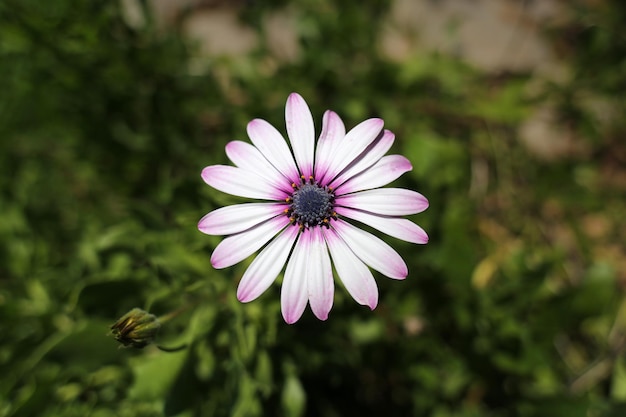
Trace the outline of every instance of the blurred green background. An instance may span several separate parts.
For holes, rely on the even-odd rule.
[[[626,416],[626,229],[624,225],[626,194],[626,100],[626,3],[620,0],[472,1],[441,0],[165,1],[0,0],[0,416],[437,416]],[[429,232],[431,242],[424,247],[388,239],[407,261],[411,275],[401,283],[376,275],[382,297],[375,312],[356,304],[338,284],[330,320],[319,323],[308,309],[296,325],[286,325],[280,315],[278,284],[250,305],[235,299],[236,285],[248,262],[218,272],[210,266],[210,253],[221,238],[199,234],[195,224],[205,213],[236,200],[206,187],[198,175],[204,166],[227,162],[223,146],[232,139],[246,140],[245,125],[251,118],[263,117],[284,132],[284,102],[292,90],[305,96],[319,128],[323,111],[330,107],[341,115],[349,128],[368,117],[382,117],[397,137],[392,153],[406,154],[415,168],[395,183],[422,192],[432,202],[428,211],[412,218]],[[135,306],[160,316],[177,312],[162,328],[157,342],[166,347],[189,346],[172,354],[153,347],[120,349],[108,332],[111,324]]]

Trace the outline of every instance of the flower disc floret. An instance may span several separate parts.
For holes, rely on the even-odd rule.
[[[311,177],[306,183],[303,178],[301,185],[293,185],[294,191],[292,195],[287,201],[291,204],[287,210],[287,214],[294,225],[298,225],[302,228],[308,228],[316,226],[324,226],[328,227],[331,219],[336,218],[336,214],[334,211],[334,194],[330,188],[321,186]]]

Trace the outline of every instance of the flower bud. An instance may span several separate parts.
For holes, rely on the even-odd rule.
[[[111,326],[111,332],[115,339],[125,347],[142,348],[154,342],[156,336],[161,325],[156,316],[138,308],[134,308],[127,313]]]

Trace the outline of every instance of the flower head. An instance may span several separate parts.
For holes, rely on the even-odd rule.
[[[394,134],[383,128],[383,120],[375,118],[366,120],[346,133],[344,124],[336,113],[327,110],[323,117],[322,131],[316,144],[312,115],[304,99],[293,92],[287,99],[285,114],[287,131],[291,149],[280,133],[266,121],[256,118],[248,124],[247,131],[252,143],[234,141],[227,144],[226,153],[235,166],[214,165],[203,168],[202,178],[210,186],[225,193],[261,201],[228,206],[210,212],[199,221],[198,229],[206,234],[227,236],[215,249],[211,258],[212,265],[218,269],[232,266],[262,249],[246,270],[239,284],[237,296],[240,301],[248,302],[257,298],[270,286],[286,265],[281,292],[282,315],[287,323],[294,323],[300,318],[308,302],[314,314],[321,320],[326,320],[333,304],[334,284],[332,265],[347,290],[357,302],[374,310],[378,301],[378,290],[370,268],[392,279],[404,279],[408,273],[406,264],[397,252],[381,239],[357,226],[363,224],[393,237],[417,244],[426,244],[429,238],[422,228],[401,216],[423,212],[428,206],[427,198],[414,191],[397,188],[381,188],[413,168],[410,162],[401,155],[385,155],[394,141]]]

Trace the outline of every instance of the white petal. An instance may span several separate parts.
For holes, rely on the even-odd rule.
[[[360,259],[372,268],[378,271],[389,278],[398,279],[404,279],[408,274],[408,269],[404,261],[396,251],[383,241],[377,237],[342,220],[333,223],[333,227],[337,233]]]
[[[247,124],[247,132],[252,142],[268,161],[291,182],[299,182],[300,177],[291,153],[287,144],[279,131],[266,121],[261,119],[255,119]]]
[[[223,207],[210,212],[201,219],[198,224],[198,229],[205,234],[214,235],[228,235],[241,232],[280,214],[289,206],[276,203],[247,203]]]
[[[336,189],[346,181],[357,175],[372,166],[381,158],[382,158],[391,147],[395,139],[395,135],[390,130],[384,130],[382,137],[381,137],[370,145],[367,149],[330,184],[330,186]]]
[[[262,178],[251,172],[240,168],[230,166],[218,165],[214,165],[204,168],[201,175],[203,179],[207,184],[216,189],[225,193],[242,197],[271,200],[284,200],[288,195],[283,191],[279,190]]]
[[[334,284],[331,264],[324,238],[319,226],[308,230],[311,237],[311,245],[307,261],[308,265],[306,270],[307,274],[307,282],[309,303],[313,312],[318,319],[322,320],[326,320],[333,304],[334,290]]]
[[[383,188],[381,189],[368,190],[342,196],[336,197],[336,205],[362,210],[381,215],[396,216],[400,216],[420,213],[428,208],[428,201],[423,195],[411,190],[396,188]]]
[[[428,242],[428,236],[424,230],[416,224],[404,218],[386,217],[376,215],[358,210],[355,210],[343,207],[337,207],[336,211],[339,215],[356,220],[371,227],[396,238],[413,243],[420,244],[424,244]]]
[[[219,269],[225,268],[233,265],[241,261],[251,255],[259,249],[289,223],[287,216],[278,216],[243,232],[229,237],[221,241],[214,251],[211,257],[211,262],[214,268]]]
[[[372,166],[363,172],[349,180],[340,186],[335,188],[338,195],[385,186],[399,177],[404,173],[411,170],[412,166],[409,160],[403,156],[399,155],[389,155],[381,158]]]
[[[308,106],[302,97],[296,93],[291,93],[287,100],[285,111],[286,126],[289,139],[294,153],[295,159],[302,175],[307,178],[313,174],[314,142],[314,125],[312,115]]]
[[[320,183],[329,183],[358,156],[381,134],[384,123],[382,119],[373,118],[362,122],[349,131],[334,150],[332,159],[328,170],[324,177],[320,179]]]
[[[327,110],[324,114],[322,122],[322,130],[317,145],[315,159],[315,177],[321,179],[328,170],[334,150],[345,136],[345,127],[339,116],[333,111]]]
[[[259,297],[274,281],[284,266],[299,231],[298,227],[288,227],[266,246],[252,262],[245,272],[239,284],[237,291],[237,297],[240,302],[249,302]]]
[[[238,167],[253,173],[261,177],[278,189],[280,189],[288,193],[292,191],[291,182],[271,165],[267,159],[263,156],[257,148],[247,142],[239,141],[231,141],[226,146],[226,153],[230,160]]]
[[[334,229],[322,229],[336,270],[347,291],[359,304],[369,306],[372,310],[377,306],[378,298],[378,291],[376,283],[372,274],[368,267],[355,255],[341,238],[336,233]]]
[[[281,289],[281,309],[284,320],[289,324],[295,323],[302,315],[306,306],[308,297],[306,275],[308,251],[310,247],[310,233],[300,233],[298,241],[297,241],[286,268]]]

